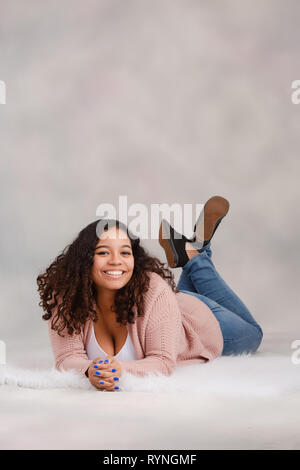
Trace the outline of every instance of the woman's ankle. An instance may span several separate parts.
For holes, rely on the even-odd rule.
[[[199,251],[195,249],[191,243],[190,242],[186,242],[185,245],[185,250],[189,259],[191,259],[198,254],[199,254]]]

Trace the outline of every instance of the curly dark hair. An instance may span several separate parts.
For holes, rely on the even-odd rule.
[[[156,273],[166,280],[173,292],[179,292],[176,286],[173,274],[158,258],[150,256],[140,244],[140,239],[131,233],[126,226],[118,220],[106,219],[100,219],[91,223],[81,230],[76,239],[61,252],[44,272],[37,277],[38,291],[41,299],[39,304],[46,313],[41,317],[45,320],[52,318],[51,328],[64,337],[61,333],[66,327],[69,335],[78,334],[87,319],[97,320],[97,313],[93,306],[96,299],[96,288],[91,277],[91,270],[93,263],[95,247],[103,230],[107,230],[113,226],[123,230],[130,239],[134,258],[134,268],[132,276],[128,283],[116,292],[113,310],[117,315],[116,321],[122,324],[134,323],[132,307],[136,305],[138,316],[142,316],[144,312],[144,294],[148,291],[150,279],[148,273],[152,272]],[[103,229],[99,233],[99,223]]]

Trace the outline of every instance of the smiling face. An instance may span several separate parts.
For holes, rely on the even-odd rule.
[[[125,232],[113,226],[112,228],[103,232],[95,246],[94,260],[91,272],[92,279],[95,284],[98,291],[103,289],[116,290],[120,289],[128,283],[132,276],[134,267],[134,259],[130,240]]]

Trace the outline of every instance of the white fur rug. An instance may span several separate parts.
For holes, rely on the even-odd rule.
[[[210,363],[205,363],[177,368],[171,376],[157,375],[151,374],[144,377],[138,377],[125,372],[119,381],[120,392],[143,392],[166,393],[189,392],[219,396],[276,396],[289,393],[300,392],[300,365],[295,365],[288,356],[276,355],[272,353],[258,353],[254,355],[228,356],[219,357]],[[47,370],[28,370],[7,365],[0,374],[0,384],[14,385],[21,387],[37,389],[66,388],[76,388],[97,391],[88,380],[80,376],[74,371],[67,371],[59,372],[54,368]]]

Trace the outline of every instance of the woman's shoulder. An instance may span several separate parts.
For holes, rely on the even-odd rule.
[[[151,290],[159,294],[161,292],[165,290],[171,290],[171,288],[167,281],[161,276],[155,272],[149,271],[148,270],[147,275],[148,275],[150,280],[149,285],[149,290]]]
[[[138,324],[147,324],[148,319],[152,314],[153,310],[158,301],[167,296],[168,298],[169,292],[173,292],[172,291],[167,281],[162,277],[158,274],[152,271],[147,270],[146,272],[149,282],[147,290],[142,293],[143,302],[144,302],[142,315],[138,315],[137,304],[135,303],[133,307],[134,317]]]
[[[149,286],[147,291],[144,295],[145,300],[146,304],[151,305],[162,295],[167,295],[173,294],[173,292],[170,286],[166,280],[158,274],[154,272],[148,271],[147,274],[149,278]]]
[[[143,293],[144,303],[144,315],[138,318],[138,323],[149,326],[151,328],[158,322],[162,320],[162,315],[169,315],[169,307],[174,306],[174,302],[176,302],[176,296],[168,282],[168,281],[158,274],[151,271],[147,271],[147,276],[148,274],[150,280],[147,292]],[[172,311],[176,309],[171,308]]]

